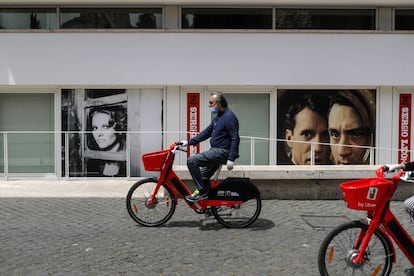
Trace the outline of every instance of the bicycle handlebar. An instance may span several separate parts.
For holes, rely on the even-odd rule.
[[[412,171],[405,171],[401,170],[397,174],[393,176],[393,180],[395,177],[395,180],[402,180],[405,182],[409,182],[414,183],[414,172]],[[378,178],[383,179],[384,179],[385,172],[386,173],[392,173],[385,170],[385,166],[383,165],[384,166],[380,166],[376,171]]]
[[[187,152],[187,150],[185,148],[181,147],[183,144],[182,142],[175,142],[171,144],[169,148],[171,151],[175,152],[177,150],[185,152]]]
[[[385,178],[384,177],[385,170],[385,166],[383,165],[384,166],[380,166],[376,171],[376,175],[381,179]]]

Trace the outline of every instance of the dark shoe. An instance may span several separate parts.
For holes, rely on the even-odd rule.
[[[414,268],[409,268],[411,269],[406,269],[405,272],[406,275],[409,276],[414,276]]]
[[[198,194],[195,195],[193,193],[192,195],[188,195],[185,197],[188,201],[193,202],[200,201],[198,200],[203,200],[208,198],[208,194],[207,193],[201,194],[202,193]]]

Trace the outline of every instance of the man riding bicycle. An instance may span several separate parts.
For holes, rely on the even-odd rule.
[[[210,178],[221,164],[226,164],[228,170],[233,170],[234,162],[239,156],[239,145],[240,141],[239,132],[239,124],[236,115],[228,108],[228,104],[226,99],[222,93],[216,92],[211,95],[209,102],[210,111],[214,114],[218,113],[213,119],[209,126],[189,141],[181,141],[183,146],[194,146],[201,142],[210,138],[210,142],[211,148],[207,151],[190,156],[187,161],[187,165],[197,189],[193,194],[186,196],[186,199],[193,202],[207,198],[210,187]]]

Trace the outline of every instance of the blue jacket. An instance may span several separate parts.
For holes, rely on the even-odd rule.
[[[218,112],[218,116],[214,117],[209,126],[189,141],[189,145],[195,145],[211,137],[210,142],[211,147],[221,148],[229,150],[229,155],[228,160],[233,161],[239,157],[239,145],[240,141],[239,132],[239,125],[238,120],[236,116],[230,109],[226,108],[223,112]]]

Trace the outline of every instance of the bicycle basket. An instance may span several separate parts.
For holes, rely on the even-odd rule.
[[[340,185],[341,191],[342,189],[344,199],[347,203],[348,208],[357,210],[361,210],[374,211],[378,206],[378,205],[386,194],[388,189],[392,183],[391,181],[385,179],[371,178],[365,178],[367,179],[362,179],[344,182]]]
[[[161,171],[168,155],[170,151],[171,150],[163,150],[161,151],[146,153],[142,155],[142,159],[144,166],[145,170],[150,171]]]

